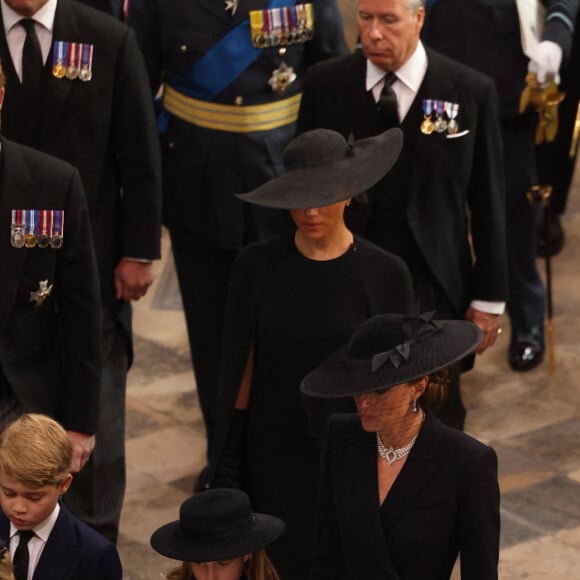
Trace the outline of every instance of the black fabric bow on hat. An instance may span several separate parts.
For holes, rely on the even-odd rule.
[[[405,338],[404,342],[384,352],[377,353],[372,357],[371,366],[373,373],[383,366],[388,360],[394,368],[398,368],[403,361],[407,361],[410,355],[412,345],[423,338],[439,332],[444,325],[442,321],[432,320],[435,312],[431,311],[412,318],[410,317],[404,318],[401,323],[402,332]]]

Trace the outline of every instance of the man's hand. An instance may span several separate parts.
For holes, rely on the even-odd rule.
[[[476,351],[479,354],[483,353],[486,349],[494,344],[498,336],[501,332],[499,324],[500,322],[500,315],[487,313],[470,307],[467,311],[465,316],[467,320],[478,326],[483,332],[483,338]]]
[[[528,66],[528,70],[536,74],[537,81],[541,85],[548,85],[552,82],[559,83],[558,74],[562,60],[563,52],[560,46],[554,42],[545,40],[539,43],[535,48],[531,59]]]
[[[67,434],[73,448],[73,452],[70,469],[71,473],[77,473],[82,469],[88,460],[95,446],[95,435],[86,435],[88,434],[67,430]]]
[[[149,287],[152,283],[154,279],[151,262],[140,262],[123,258],[116,267],[114,274],[116,295],[117,299],[132,300],[138,300],[145,295]]]

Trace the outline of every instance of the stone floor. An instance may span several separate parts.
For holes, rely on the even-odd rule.
[[[467,430],[476,437],[492,445],[499,454],[502,500],[502,525],[500,578],[507,580],[522,578],[560,580],[580,577],[580,416],[580,351],[577,334],[580,330],[580,275],[578,269],[580,253],[580,182],[578,176],[564,221],[567,237],[565,249],[553,262],[554,284],[555,372],[550,374],[547,363],[525,375],[510,372],[506,359],[506,350],[509,334],[508,328],[493,349],[480,358],[475,370],[464,377],[464,396],[469,410]],[[204,464],[205,444],[203,426],[194,387],[182,310],[159,308],[160,295],[175,283],[160,262],[157,266],[160,275],[155,287],[135,309],[135,364],[130,373],[127,404],[128,487],[121,525],[120,548],[126,579],[157,579],[172,566],[172,562],[156,555],[147,544],[150,534],[161,524],[177,518],[179,505],[192,491],[194,476]],[[165,256],[170,256],[168,243],[164,241]]]

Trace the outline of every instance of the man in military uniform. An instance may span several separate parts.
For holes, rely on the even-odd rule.
[[[202,0],[195,2],[176,0],[131,0],[128,21],[134,27],[148,67],[152,94],[157,95],[163,83],[163,95],[159,117],[163,162],[164,220],[170,231],[173,251],[187,322],[192,360],[208,438],[208,455],[212,452],[219,353],[223,321],[223,312],[230,269],[236,253],[242,245],[280,233],[289,227],[286,214],[242,203],[233,194],[250,191],[279,174],[282,169],[282,152],[294,134],[304,71],[311,64],[346,51],[339,12],[334,0],[316,0],[305,4],[276,0]]]
[[[87,461],[94,446],[101,373],[100,324],[100,304],[97,267],[92,241],[87,205],[78,172],[68,164],[0,137],[0,265],[2,269],[2,288],[0,292],[0,429],[22,412],[39,412],[52,416],[65,426],[73,447],[72,471],[79,471]],[[4,101],[5,79],[0,63],[0,112]]]
[[[544,354],[544,313],[545,293],[536,265],[536,210],[528,201],[526,194],[538,181],[534,148],[534,134],[537,117],[533,109],[519,114],[519,102],[528,68],[536,73],[540,83],[554,79],[558,73],[562,61],[570,52],[575,19],[578,8],[578,0],[548,0],[545,4],[547,9],[542,37],[530,60],[522,50],[519,18],[515,0],[435,0],[429,13],[423,35],[426,44],[492,77],[495,81],[499,97],[508,211],[509,293],[507,308],[512,328],[508,360],[514,371],[528,371],[542,362]]]
[[[151,260],[160,257],[160,161],[153,109],[150,102],[146,71],[134,35],[130,29],[110,16],[71,0],[1,0],[0,52],[7,77],[2,131],[7,137],[62,158],[78,168],[87,198],[100,276],[103,323],[103,376],[96,450],[64,500],[75,514],[111,540],[116,541],[125,483],[124,430],[126,373],[132,358],[130,308],[129,301],[141,298],[153,280]]]

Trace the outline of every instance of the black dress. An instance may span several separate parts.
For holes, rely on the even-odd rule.
[[[287,532],[268,549],[270,555],[283,580],[305,580],[310,572],[315,508],[318,484],[319,456],[318,440],[309,425],[305,405],[311,408],[311,400],[304,401],[299,392],[300,380],[327,356],[347,341],[355,328],[370,316],[384,312],[407,312],[412,305],[412,290],[409,273],[401,260],[359,237],[344,255],[328,261],[314,261],[303,256],[295,247],[292,235],[250,246],[240,253],[230,285],[224,341],[224,390],[231,391],[226,403],[231,411],[240,383],[240,363],[246,361],[250,342],[254,341],[255,355],[248,418],[246,448],[246,487],[256,511],[275,515],[287,521]]]

